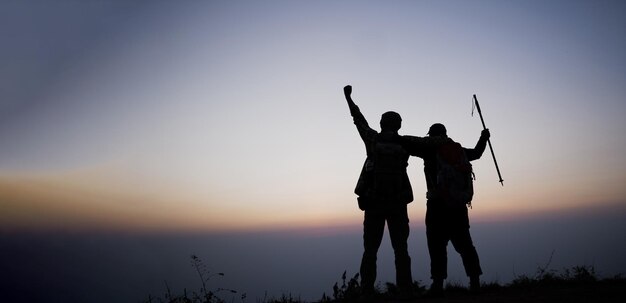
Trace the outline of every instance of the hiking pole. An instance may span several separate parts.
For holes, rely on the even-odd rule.
[[[493,158],[498,175],[499,179],[499,181],[502,185],[503,187],[503,181],[494,152],[489,138],[487,141]],[[480,117],[483,127],[483,129],[486,129],[485,123],[482,114],[476,95],[474,93],[473,97],[475,105]]]

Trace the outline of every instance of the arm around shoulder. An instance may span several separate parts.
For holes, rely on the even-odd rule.
[[[447,142],[451,142],[451,138],[434,136],[423,137],[404,135],[402,138],[403,147],[408,151],[411,156],[421,157],[426,154],[434,151],[441,145]]]

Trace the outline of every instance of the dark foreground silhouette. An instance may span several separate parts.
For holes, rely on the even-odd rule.
[[[470,280],[470,288],[472,292],[480,291],[480,276],[482,272],[478,255],[471,239],[468,212],[474,192],[473,187],[473,171],[470,162],[481,157],[489,140],[490,134],[488,128],[483,130],[475,148],[464,148],[447,136],[447,132],[444,124],[436,123],[431,126],[426,138],[398,134],[403,120],[397,112],[389,111],[382,114],[380,122],[381,132],[372,129],[352,98],[352,87],[348,84],[344,89],[344,94],[359,135],[366,146],[366,159],[354,192],[358,195],[358,207],[364,211],[363,235],[364,249],[360,269],[362,298],[372,297],[377,273],[377,256],[386,224],[394,252],[396,272],[396,283],[400,291],[404,293],[406,299],[412,298],[414,294],[412,287],[411,261],[407,247],[407,240],[410,232],[407,205],[414,200],[411,184],[407,172],[409,156],[415,156],[424,160],[424,172],[427,185],[427,201],[426,224],[427,242],[431,263],[431,275],[432,283],[429,289],[429,296],[443,296],[444,281],[447,277],[447,246],[450,241],[462,258],[466,273]]]
[[[538,302],[567,302],[571,303],[594,302],[622,302],[626,296],[626,279],[620,275],[610,278],[598,278],[593,267],[577,266],[559,273],[540,268],[534,276],[521,275],[506,285],[501,285],[495,282],[482,284],[480,293],[475,293],[464,287],[452,284],[446,286],[445,297],[429,297],[425,287],[418,282],[412,284],[418,296],[410,300],[403,300],[399,290],[394,283],[388,283],[376,286],[376,293],[370,302],[510,302],[515,303]],[[199,277],[203,281],[200,290],[185,289],[184,294],[172,294],[168,287],[165,297],[150,296],[143,302],[196,303],[248,302],[277,303],[287,303],[306,302],[299,299],[297,295],[283,295],[279,298],[247,298],[244,293],[228,289],[212,289],[201,260],[192,255],[192,263],[198,271]],[[335,283],[330,294],[323,294],[320,299],[312,302],[361,302],[361,290],[359,273],[348,279],[346,271],[339,282]]]
[[[509,302],[517,303],[536,302],[567,302],[571,303],[594,302],[623,302],[626,297],[626,278],[620,275],[609,278],[599,278],[593,266],[577,266],[559,272],[547,269],[549,264],[544,267],[539,267],[536,273],[532,276],[524,275],[519,276],[506,285],[501,285],[495,282],[482,284],[480,292],[475,292],[465,287],[449,283],[445,288],[445,297],[431,297],[425,286],[418,281],[413,281],[411,286],[415,292],[415,296],[408,301],[400,289],[393,283],[379,284],[375,287],[375,292],[367,302]],[[185,288],[183,293],[173,293],[168,286],[164,297],[150,295],[142,302],[195,303],[254,302],[269,303],[302,303],[307,302],[300,299],[298,295],[284,294],[279,298],[272,297],[258,298],[248,298],[245,292],[237,290],[213,287],[215,280],[224,275],[223,273],[210,273],[204,263],[198,256],[191,255],[191,264],[195,269],[201,282],[200,289]],[[363,302],[361,280],[358,273],[350,278],[345,270],[339,282],[335,283],[330,292],[322,294],[321,298],[310,302]]]
[[[361,138],[365,145],[367,157],[363,166],[355,191],[358,196],[358,204],[360,209],[364,211],[363,235],[364,251],[360,267],[361,283],[360,291],[366,296],[372,296],[375,292],[375,283],[377,275],[377,253],[382,241],[386,224],[394,252],[396,272],[396,284],[406,293],[410,293],[412,277],[411,270],[411,260],[408,252],[409,222],[407,204],[413,201],[413,194],[407,172],[409,154],[403,145],[403,138],[398,134],[402,120],[398,113],[391,111],[385,112],[381,117],[380,124],[381,132],[372,129],[351,96],[353,88],[349,85],[344,87],[344,94],[355,125]]]
[[[578,266],[560,273],[540,269],[534,277],[524,276],[519,276],[509,284],[503,285],[494,282],[483,284],[479,293],[472,292],[467,288],[458,285],[450,284],[446,285],[445,297],[430,297],[425,287],[415,282],[414,286],[419,296],[410,300],[398,299],[398,291],[394,284],[388,283],[383,287],[384,291],[379,291],[372,302],[511,302],[515,303],[538,302],[622,302],[626,296],[626,278],[619,276],[602,279],[597,278],[593,267],[582,267]],[[358,275],[347,281],[344,274],[341,287],[337,283],[333,289],[333,298],[324,296],[320,302],[359,302]]]

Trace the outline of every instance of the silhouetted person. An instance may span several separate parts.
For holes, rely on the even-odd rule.
[[[361,285],[365,294],[373,294],[377,268],[376,269],[377,253],[382,240],[386,221],[395,257],[396,277],[396,284],[403,291],[410,292],[412,284],[411,265],[411,260],[408,253],[407,242],[409,234],[409,222],[407,210],[407,204],[413,201],[413,195],[406,169],[408,162],[409,154],[402,146],[402,137],[397,133],[401,126],[401,118],[398,113],[390,111],[383,114],[380,121],[381,132],[379,133],[370,127],[358,107],[351,98],[352,87],[348,85],[343,89],[352,116],[360,136],[365,144],[367,156],[355,192],[358,196],[359,207],[364,211],[364,251],[360,267]]]
[[[416,144],[414,148],[409,145],[406,147],[413,156],[418,156],[424,160],[424,172],[428,190],[427,197],[426,227],[428,248],[431,260],[431,277],[433,281],[429,293],[438,296],[443,295],[443,282],[447,277],[447,245],[450,240],[456,251],[461,255],[466,274],[470,279],[470,290],[478,291],[480,287],[480,277],[482,273],[478,255],[471,238],[469,228],[468,208],[465,202],[459,203],[453,201],[454,199],[446,195],[438,194],[439,184],[441,177],[440,170],[442,165],[441,158],[442,144],[434,148],[425,148]],[[467,161],[472,161],[480,158],[484,151],[490,134],[488,130],[483,130],[474,149],[462,148]],[[453,144],[458,144],[447,137],[446,129],[444,125],[437,123],[431,126],[428,133],[428,137],[444,139]],[[471,177],[471,164],[470,166],[470,179]]]

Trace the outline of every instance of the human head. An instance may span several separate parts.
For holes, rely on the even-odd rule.
[[[444,125],[440,123],[436,123],[432,125],[429,130],[428,133],[429,136],[436,136],[447,137],[447,133],[446,129]]]
[[[382,132],[383,131],[392,131],[396,132],[400,129],[402,120],[400,115],[398,113],[391,111],[389,111],[384,113],[381,117],[380,124]]]

